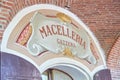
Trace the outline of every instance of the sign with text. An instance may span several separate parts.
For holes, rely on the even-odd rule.
[[[36,12],[33,16],[30,21],[30,25],[32,26],[32,34],[29,40],[28,41],[27,46],[28,50],[32,55],[36,56],[46,51],[50,51],[54,53],[61,53],[65,51],[66,49],[70,50],[66,53],[71,52],[72,57],[73,56],[75,56],[79,58],[87,60],[89,63],[96,64],[96,59],[93,54],[90,47],[90,40],[88,35],[85,31],[84,29],[79,29],[72,21],[71,17],[70,17],[63,13],[59,13],[59,12],[54,16],[44,15],[39,12]]]

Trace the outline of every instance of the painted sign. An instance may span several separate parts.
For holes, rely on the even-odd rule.
[[[1,51],[4,52],[16,55],[30,62],[31,63],[39,70],[41,74],[47,70],[48,69],[56,68],[71,74],[73,74],[73,71],[77,73],[74,73],[73,79],[76,80],[80,79],[80,78],[88,80],[92,80],[94,74],[102,69],[104,69],[106,66],[104,54],[98,43],[96,38],[95,37],[86,25],[75,15],[69,11],[59,7],[53,5],[43,4],[39,4],[41,5],[36,5],[28,7],[19,12],[11,22],[5,31],[1,46]]]
[[[69,49],[72,55],[86,60],[93,64],[96,64],[96,60],[90,48],[90,40],[88,35],[85,31],[84,29],[78,29],[78,27],[73,23],[72,22],[71,18],[63,13],[57,13],[56,16],[47,16],[42,14],[38,12],[36,12],[33,16],[31,20],[30,20],[32,28],[32,34],[27,44],[28,51],[33,55],[37,55],[36,56],[48,50],[54,53],[61,53],[65,51],[65,49]]]
[[[56,56],[60,56],[59,53],[62,56],[74,59],[78,58],[76,59],[80,60],[83,63],[85,63],[89,65],[92,64],[94,64],[92,68],[94,68],[97,64],[97,66],[103,64],[100,60],[104,56],[100,57],[100,53],[101,53],[97,47],[96,46],[96,42],[98,41],[93,40],[89,31],[90,30],[85,29],[86,26],[74,15],[68,12],[64,11],[64,9],[60,11],[53,8],[49,10],[47,6],[45,9],[35,10],[35,11],[28,14],[20,21],[16,27],[18,27],[18,32],[16,29],[14,33],[17,32],[15,36],[16,36],[16,39],[13,40],[13,44],[15,40],[15,42],[18,47],[19,44],[19,47],[23,48],[28,51],[27,53],[34,57],[43,57],[40,55],[43,55],[48,52],[52,53],[50,54],[55,54]],[[14,49],[17,47],[13,48]],[[19,29],[20,28],[22,29]],[[59,55],[56,55],[57,54]]]

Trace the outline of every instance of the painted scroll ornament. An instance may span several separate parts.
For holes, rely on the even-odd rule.
[[[97,64],[95,63],[97,62],[91,51],[90,46],[90,41],[89,37],[85,31],[86,30],[76,28],[74,24],[74,23],[70,22],[72,21],[71,18],[66,15],[62,13],[57,13],[56,16],[52,17],[43,15],[41,13],[37,12],[36,12],[32,18],[31,21],[32,30],[32,34],[27,44],[27,48],[30,53],[35,56],[36,56],[44,52],[45,51],[50,51],[54,53],[61,53],[65,51],[65,49],[67,49],[69,48],[72,54],[73,55],[77,57],[88,61],[93,64]]]

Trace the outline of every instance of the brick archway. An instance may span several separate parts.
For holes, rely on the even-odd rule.
[[[109,51],[109,50],[116,39],[120,34],[119,33],[120,29],[119,24],[119,16],[118,14],[120,9],[119,8],[119,1],[117,0],[112,1],[102,0],[94,2],[95,1],[88,1],[72,0],[0,0],[0,28],[2,28],[2,30],[0,30],[0,42],[2,38],[2,35],[5,29],[11,21],[16,14],[21,10],[24,8],[32,5],[45,3],[50,4],[54,4],[63,7],[65,7],[68,1],[69,1],[69,5],[71,5],[71,6],[70,10],[75,13],[80,13],[76,15],[78,15],[82,18],[83,16],[84,23],[85,21],[90,28],[95,34],[99,40],[102,47],[105,51],[107,53],[105,54],[109,53],[107,60],[108,62],[108,66],[111,70],[113,79],[114,80],[118,78],[119,80],[120,68],[120,61],[119,57],[120,53],[120,36],[117,40],[115,44],[112,48],[110,52],[110,54]],[[82,3],[77,5],[76,4],[80,2],[79,1]],[[96,5],[91,5],[91,4],[95,4]],[[82,12],[83,10],[83,14]],[[96,18],[97,16],[97,20]],[[97,24],[97,28],[96,26]],[[82,6],[84,7],[81,7]],[[90,11],[87,11],[88,10]],[[93,17],[94,16],[96,17]]]
[[[20,12],[21,13],[21,16],[20,15],[19,16],[17,15],[17,16],[15,16],[16,18],[13,19],[13,21],[19,21],[19,18],[22,18],[25,15],[26,12],[24,11],[24,12]],[[12,30],[11,29],[13,29],[13,27],[15,27],[15,26],[12,26],[12,28],[11,28],[11,26],[8,26],[8,28],[6,30],[5,33],[7,30],[11,30],[12,32],[15,32]],[[33,9],[30,8],[26,10],[27,12]],[[11,22],[13,25],[15,25],[15,23],[17,23],[17,22],[14,22],[12,23],[12,21]],[[94,70],[94,72],[97,71],[98,69]],[[35,5],[34,9],[37,9],[35,8],[37,6]],[[60,11],[64,11],[64,10],[61,10],[59,9]],[[45,6],[41,6],[45,8]],[[11,29],[8,29],[10,27]],[[90,32],[88,32],[88,35]],[[92,39],[95,40],[95,38]],[[96,44],[97,44],[97,41],[96,41]],[[38,6],[40,8],[40,6]],[[4,37],[3,39],[5,39]],[[17,20],[14,19],[17,19]],[[83,26],[83,27],[86,28]],[[2,40],[5,41],[5,40]],[[100,67],[99,68],[100,69]],[[69,14],[69,13],[68,14]],[[24,15],[23,14],[24,14]],[[87,28],[87,27],[86,27]],[[18,28],[19,29],[19,28]],[[7,34],[8,34],[8,33]],[[14,33],[15,34],[15,33]],[[92,35],[92,34],[91,34]],[[5,36],[5,35],[4,35]],[[3,43],[2,44],[3,44]],[[106,66],[106,65],[105,65]]]
[[[98,39],[101,45],[101,46],[104,50],[107,56],[111,48],[111,47],[114,43],[116,39],[119,35],[120,28],[119,25],[120,25],[119,20],[119,15],[118,15],[120,10],[119,8],[119,4],[120,2],[117,0],[109,0],[111,1],[105,0],[101,0],[97,1],[91,0],[0,0],[0,41],[1,43],[4,31],[8,25],[17,13],[18,13],[23,9],[30,6],[34,5],[43,4],[52,4],[63,7],[67,6],[71,8],[68,9],[75,14],[79,17],[80,17],[83,22],[87,24],[92,31]]]
[[[109,62],[107,64],[109,68],[110,70],[111,68],[111,72],[112,76],[111,74],[113,80],[117,80],[120,79],[120,56],[119,58],[120,54],[120,36],[116,41],[111,50],[109,54],[107,62]]]

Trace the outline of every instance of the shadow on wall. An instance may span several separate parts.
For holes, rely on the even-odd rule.
[[[0,53],[1,61],[1,80],[42,80],[41,77],[40,73],[39,72],[35,67],[35,66],[30,63],[27,61],[17,56],[10,54],[2,52]]]

